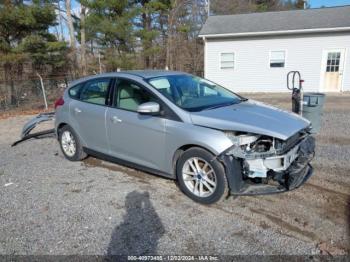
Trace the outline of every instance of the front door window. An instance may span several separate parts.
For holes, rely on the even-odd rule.
[[[139,105],[140,105],[147,102],[157,102],[157,100],[155,96],[154,96],[143,88],[133,82],[126,80],[122,80],[118,83],[116,95],[115,99],[117,108],[136,112]]]

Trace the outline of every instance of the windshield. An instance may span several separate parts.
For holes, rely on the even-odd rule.
[[[178,106],[188,111],[198,111],[220,107],[238,103],[244,99],[222,87],[214,83],[196,76],[188,75],[171,75],[159,77],[149,79],[148,82],[155,88],[170,100]]]

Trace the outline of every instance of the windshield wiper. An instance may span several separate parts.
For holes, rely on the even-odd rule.
[[[225,103],[212,106],[204,108],[203,110],[209,110],[218,108],[223,107],[229,106],[237,103],[233,101],[234,102]]]

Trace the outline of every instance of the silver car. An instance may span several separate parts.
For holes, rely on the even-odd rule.
[[[314,155],[315,144],[314,139],[310,134],[310,122],[295,114],[283,111],[255,101],[244,98],[214,83],[196,76],[180,72],[162,71],[129,71],[97,75],[77,80],[70,85],[56,104],[55,128],[63,154],[71,161],[79,161],[90,155],[177,180],[182,191],[193,200],[205,204],[212,204],[229,195],[252,195],[277,193],[299,188],[312,174],[311,161]]]

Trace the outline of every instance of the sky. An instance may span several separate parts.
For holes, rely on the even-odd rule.
[[[328,7],[333,6],[350,5],[350,0],[308,0],[309,4],[310,4],[311,8],[315,8],[319,7],[324,6]]]

